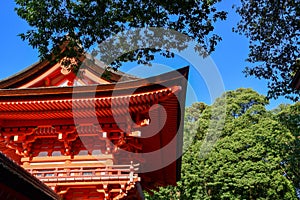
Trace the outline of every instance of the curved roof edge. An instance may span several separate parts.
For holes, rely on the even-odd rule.
[[[41,75],[47,71],[53,66],[57,63],[47,60],[43,60],[35,63],[20,71],[15,74],[1,80],[0,81],[0,89],[16,88],[27,83],[29,81]],[[105,79],[110,82],[115,82],[121,79],[121,78],[125,80],[134,80],[139,79],[138,77],[118,71],[114,71],[110,70],[110,76],[106,77],[101,77],[101,76],[106,69],[106,64],[96,59],[92,59],[91,55],[86,53],[86,54],[81,56],[80,61],[82,62],[86,60],[90,61],[92,62],[86,62],[89,64],[85,64],[85,68],[86,67],[97,76],[99,76],[104,79]]]
[[[27,88],[22,88],[0,89],[0,95],[3,99],[3,97],[12,97],[33,96],[37,96],[41,95],[46,96],[52,95],[54,96],[59,94],[72,96],[73,94],[92,93],[101,93],[131,90],[136,89],[140,87],[147,87],[153,85],[167,85],[172,82],[183,78],[187,80],[188,78],[189,66],[187,66],[182,68],[162,74],[155,76],[143,79],[124,81],[118,83],[114,83],[97,85],[77,86],[55,87],[49,87]]]

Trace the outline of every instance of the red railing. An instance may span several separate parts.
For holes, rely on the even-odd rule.
[[[138,164],[130,165],[118,165],[95,167],[91,167],[87,166],[83,167],[73,166],[51,167],[39,167],[28,169],[30,173],[45,183],[62,182],[79,181],[96,181],[119,180],[127,180],[133,182],[139,179],[136,172],[138,169]]]

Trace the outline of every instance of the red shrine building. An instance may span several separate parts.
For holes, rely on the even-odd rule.
[[[48,61],[41,61],[14,75],[0,82],[0,199],[88,199],[144,199],[142,191],[155,189],[159,186],[174,185],[180,178],[183,131],[183,119],[188,71],[188,67],[145,79],[141,79],[121,72],[111,72],[107,75],[103,76],[105,66],[97,61],[93,62],[86,57],[78,77],[72,71],[58,63],[52,63]]]

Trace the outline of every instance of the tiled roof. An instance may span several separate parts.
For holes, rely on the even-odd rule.
[[[49,200],[60,199],[58,195],[51,189],[33,176],[28,172],[13,161],[0,152],[0,184],[4,186],[7,190],[11,198],[13,196],[24,199],[38,199]],[[5,198],[0,195],[1,199]]]

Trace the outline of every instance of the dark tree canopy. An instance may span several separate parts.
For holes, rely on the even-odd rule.
[[[174,57],[173,53],[169,51],[170,46],[180,50],[186,48],[189,41],[193,40],[198,43],[195,49],[202,55],[214,51],[217,43],[221,40],[221,36],[213,33],[215,22],[226,19],[227,12],[216,9],[216,4],[222,0],[184,0],[170,1],[148,0],[126,0],[122,1],[102,0],[15,0],[17,4],[16,10],[19,16],[27,21],[32,28],[25,33],[20,34],[21,38],[28,41],[31,46],[38,48],[41,59],[48,58],[50,51],[59,56],[57,60],[64,56],[71,57],[76,57],[78,52],[91,51],[95,44],[99,44],[117,34],[123,33],[119,39],[118,45],[112,42],[101,45],[100,52],[94,50],[93,54],[104,53],[107,59],[103,60],[116,69],[121,66],[121,62],[132,61],[148,65],[154,58],[154,54],[158,52],[167,58]],[[300,14],[300,0],[283,0],[279,1],[257,0],[241,0],[241,5],[237,9],[237,13],[241,16],[241,20],[235,29],[235,31],[248,37],[250,41],[250,52],[247,59],[251,64],[245,70],[246,75],[252,75],[260,79],[268,79],[268,98],[276,98],[281,95],[294,100],[299,99],[300,92],[291,88],[290,84],[296,70],[300,70],[299,65],[295,65],[296,58],[299,58]],[[135,46],[144,42],[144,36],[151,33],[139,32],[140,35],[123,32],[135,28],[146,28],[148,27],[158,27],[177,31],[188,37],[184,38],[173,37],[170,42],[170,37],[165,37],[168,33],[152,33],[151,39],[155,41],[155,45],[150,48],[143,48],[143,45],[138,45],[139,49],[129,49],[124,43]],[[67,51],[60,55],[59,45],[67,39],[69,41]],[[111,49],[112,43],[115,49]]]
[[[250,52],[247,60],[254,65],[245,69],[246,75],[251,75],[268,80],[268,86],[269,90],[268,95],[269,98],[276,98],[282,95],[295,100],[299,99],[299,91],[294,90],[289,86],[296,70],[300,70],[299,66],[295,65],[296,59],[300,57],[300,0],[279,0],[281,1],[257,0],[253,1],[247,0],[241,0],[241,6],[236,9],[242,18],[237,27],[236,31],[244,35],[250,39]]]
[[[132,28],[159,27],[175,30],[188,36],[202,46],[204,50],[209,53],[215,49],[217,42],[221,40],[220,36],[213,34],[214,22],[226,19],[226,12],[217,10],[213,5],[221,0],[197,1],[188,1],[184,0],[174,1],[144,0],[125,0],[121,1],[103,0],[15,0],[18,6],[16,9],[18,15],[27,21],[32,28],[25,33],[20,34],[21,38],[28,41],[31,46],[38,48],[41,58],[45,58],[50,52],[59,52],[58,47],[68,34],[70,51],[66,53],[67,56],[72,57],[77,54],[72,51],[74,45],[78,49],[88,51],[94,44],[99,44],[116,34]],[[153,54],[158,51],[167,49],[160,37],[157,38],[160,43],[156,49],[142,49],[128,53],[118,58],[122,61],[129,61],[138,60],[145,63],[154,59]],[[130,45],[136,43],[137,37],[131,38],[127,35],[127,40],[132,39],[135,41],[129,41]],[[162,54],[168,57],[173,57],[170,52],[163,51]],[[118,68],[120,63],[113,63]],[[187,41],[176,41],[179,43],[183,43]],[[76,46],[75,43],[79,43],[82,46]],[[103,48],[107,51],[107,46]],[[140,58],[143,55],[144,60]],[[180,48],[184,48],[183,44]]]

